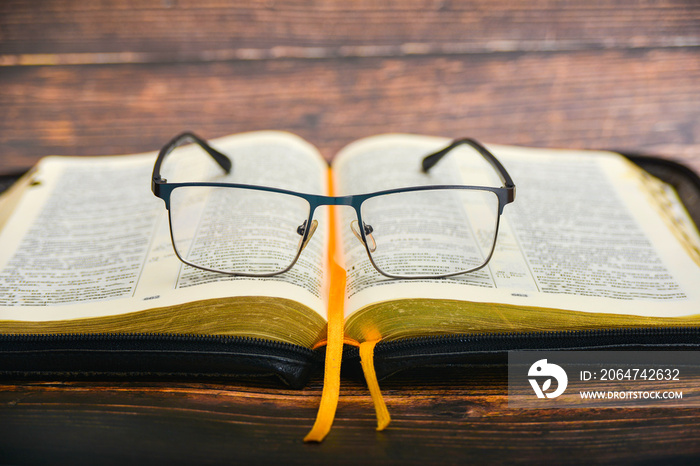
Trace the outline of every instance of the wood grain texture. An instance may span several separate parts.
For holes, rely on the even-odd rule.
[[[112,0],[97,3],[73,0],[50,0],[40,2],[4,1],[0,7],[0,52],[5,63],[26,60],[49,60],[38,55],[49,54],[59,61],[92,60],[143,61],[247,59],[290,57],[332,57],[471,52],[598,49],[607,48],[700,46],[700,4],[692,0],[641,1],[636,0],[555,2],[516,0],[483,0],[451,1],[433,0],[355,1],[277,2],[265,0],[230,2],[218,0],[151,0],[136,2]]]
[[[47,460],[87,464],[97,457],[109,464],[133,460],[207,464],[261,462],[273,458],[282,464],[314,464],[323,462],[337,464],[422,464],[507,463],[550,463],[564,460],[565,464],[624,463],[642,459],[647,462],[689,461],[700,454],[698,409],[678,408],[519,410],[507,408],[505,368],[473,366],[455,370],[426,369],[385,380],[381,386],[394,421],[386,432],[376,432],[371,400],[363,384],[344,379],[337,418],[327,440],[321,445],[306,445],[300,441],[313,422],[321,385],[317,378],[303,391],[282,390],[272,385],[238,385],[234,383],[149,382],[75,382],[55,381],[0,384],[0,415],[4,462],[36,463]]]
[[[327,159],[354,139],[384,132],[406,132],[456,137],[468,135],[487,142],[555,147],[615,149],[658,154],[685,160],[697,170],[700,166],[700,49],[687,49],[585,51],[565,53],[522,53],[419,57],[309,60],[293,59],[246,62],[81,66],[13,67],[3,69],[0,78],[0,148],[5,171],[29,167],[42,156],[52,154],[101,155],[156,150],[175,134],[187,128],[209,138],[258,129],[281,129],[295,132],[317,146]]]
[[[382,132],[411,132],[451,137],[468,135],[490,142],[554,147],[608,148],[657,154],[685,161],[700,170],[700,87],[700,4],[691,0],[590,2],[498,1],[431,2],[414,0],[403,2],[292,2],[148,1],[135,3],[115,0],[93,3],[73,0],[45,0],[37,3],[10,1],[0,4],[0,65],[0,98],[0,152],[3,173],[25,169],[46,154],[115,154],[155,150],[178,131],[188,128],[210,137],[257,129],[286,129],[297,133],[319,147],[327,158],[353,139]]]

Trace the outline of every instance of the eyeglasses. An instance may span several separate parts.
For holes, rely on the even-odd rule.
[[[461,185],[426,185],[386,190],[370,193],[335,197],[301,193],[272,187],[233,183],[203,182],[170,183],[161,177],[161,167],[166,156],[184,144],[195,144],[211,156],[226,174],[232,173],[232,160],[192,133],[182,133],[162,148],[154,165],[152,184],[152,192],[164,201],[169,214],[170,231],[175,253],[182,262],[200,269],[237,276],[268,277],[288,272],[294,265],[319,225],[313,214],[321,206],[351,206],[357,218],[350,223],[351,231],[364,247],[374,268],[385,277],[418,279],[447,277],[475,271],[485,266],[493,256],[503,207],[515,199],[515,185],[502,164],[481,144],[469,138],[455,140],[446,147],[423,158],[420,170],[426,174],[446,155],[461,145],[482,156],[504,185],[500,187]]]

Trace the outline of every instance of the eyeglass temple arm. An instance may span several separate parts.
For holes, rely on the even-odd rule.
[[[479,152],[494,168],[497,172],[501,180],[506,188],[515,188],[514,182],[506,170],[496,157],[476,140],[469,138],[461,138],[453,141],[450,145],[440,150],[425,157],[422,161],[422,171],[426,173],[441,160],[444,156],[457,147],[463,144],[469,145]]]
[[[227,174],[231,172],[232,168],[232,162],[228,157],[210,146],[202,139],[193,133],[189,132],[184,132],[174,138],[163,147],[160,151],[154,167],[153,176],[153,183],[166,181],[161,178],[160,173],[162,163],[165,157],[176,148],[181,145],[188,143],[195,143],[208,153]],[[155,193],[155,185],[154,190]]]

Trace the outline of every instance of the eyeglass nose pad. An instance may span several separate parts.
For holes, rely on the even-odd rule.
[[[368,240],[367,246],[370,252],[376,252],[376,243],[372,235],[373,229],[371,225],[364,224],[364,228],[365,236]],[[362,238],[359,228],[359,223],[357,220],[353,220],[350,225],[352,231],[357,238],[361,243],[365,244]]]
[[[307,221],[305,219],[304,223],[297,228],[297,233],[301,236],[300,241],[298,245],[300,252],[306,247],[313,235],[317,228],[318,224],[318,220],[313,220],[311,223],[306,241],[303,241],[303,237],[305,233]]]

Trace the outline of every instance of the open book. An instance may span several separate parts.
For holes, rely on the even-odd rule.
[[[550,150],[488,145],[518,185],[518,199],[504,208],[494,254],[484,268],[462,275],[433,279],[391,279],[377,273],[351,224],[355,214],[346,207],[323,207],[313,214],[319,225],[293,267],[283,274],[261,278],[234,276],[193,268],[181,262],[174,252],[166,208],[149,188],[156,153],[114,157],[47,157],[0,198],[0,373],[102,372],[115,373],[277,373],[290,385],[301,386],[311,369],[322,364],[314,349],[330,342],[329,306],[344,309],[345,343],[386,342],[391,355],[391,342],[419,341],[420,345],[403,345],[385,374],[404,367],[412,355],[422,363],[453,363],[448,354],[479,350],[482,339],[455,346],[444,335],[516,335],[499,347],[491,339],[485,351],[525,348],[613,347],[622,335],[624,344],[698,344],[698,333],[665,333],[661,330],[699,326],[700,311],[700,236],[674,191],[620,155],[606,152]],[[448,139],[412,135],[381,135],[360,140],[343,149],[334,159],[331,169],[313,146],[289,133],[265,131],[229,136],[209,143],[232,160],[236,168],[219,181],[272,187],[316,195],[352,195],[410,186],[445,184],[482,184],[492,182],[488,170],[456,151],[428,173],[419,171],[423,157],[448,145]],[[217,168],[192,145],[169,165],[167,178],[177,182],[209,180]],[[287,214],[284,206],[271,204],[256,214],[256,221],[269,219],[270,228],[259,226],[259,247],[283,253],[274,225]],[[442,238],[450,222],[436,226],[432,246],[448,251],[454,245]],[[435,212],[445,207],[417,200],[415,208]],[[441,344],[440,351],[425,351],[426,337]],[[629,329],[647,329],[630,339]],[[545,343],[546,335],[558,335],[553,344]],[[384,212],[386,222],[392,223],[390,208]],[[192,235],[204,226],[192,223]]]
[[[489,145],[517,182],[519,199],[504,210],[495,252],[488,266],[476,272],[444,279],[388,279],[374,270],[361,243],[351,233],[347,209],[336,215],[340,265],[348,272],[345,302],[346,336],[357,341],[459,333],[544,331],[600,328],[697,325],[700,320],[700,251],[697,231],[673,193],[621,156],[605,152],[548,150]],[[236,277],[195,269],[180,262],[173,251],[164,204],[148,190],[155,154],[112,157],[47,157],[1,200],[0,333],[156,333],[237,335],[284,342],[311,348],[324,339],[330,274],[326,268],[330,230],[326,211],[314,214],[320,225],[294,267],[282,275],[265,278]],[[430,175],[419,172],[421,158],[449,143],[446,139],[411,135],[381,135],[358,141],[343,149],[332,162],[332,176],[336,195],[372,192],[389,188],[447,181],[469,183],[479,175],[469,160],[448,156]],[[294,135],[278,132],[254,132],[211,141],[211,145],[232,158],[236,168],[230,176],[234,181],[328,195],[328,166],[315,148]],[[172,165],[172,177],[182,181],[205,180],[211,167],[195,157],[186,157]],[[261,242],[274,246],[275,236],[261,231]],[[270,218],[285,213],[269,210]]]

